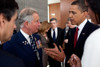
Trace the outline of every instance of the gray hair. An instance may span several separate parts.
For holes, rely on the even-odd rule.
[[[20,27],[21,29],[23,27],[23,23],[26,21],[30,22],[29,23],[35,18],[32,16],[34,13],[38,13],[37,12],[35,9],[31,8],[26,8],[22,9],[22,10],[19,15],[18,19]]]

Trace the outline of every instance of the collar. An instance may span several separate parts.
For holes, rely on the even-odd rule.
[[[57,27],[54,29],[55,31],[55,36],[57,39],[58,34]],[[53,29],[51,27],[51,35],[53,39],[53,30]]]
[[[21,28],[20,31],[25,38],[28,39],[29,39],[29,35],[25,33]]]
[[[78,26],[79,30],[82,30],[86,23],[87,23],[87,19],[86,19]]]
[[[54,30],[57,31],[57,26]],[[53,29],[51,29],[52,30],[53,32]]]

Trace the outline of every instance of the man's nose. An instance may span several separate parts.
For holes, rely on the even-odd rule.
[[[69,13],[69,18],[72,18],[73,16],[73,14],[71,13]]]

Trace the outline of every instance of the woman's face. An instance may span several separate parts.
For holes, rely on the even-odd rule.
[[[97,22],[96,23],[95,13],[93,12],[88,4],[89,3],[85,0],[85,4],[88,8],[88,12],[93,23],[96,24]]]

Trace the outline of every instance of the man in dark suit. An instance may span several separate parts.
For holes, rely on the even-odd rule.
[[[13,30],[16,28],[15,21],[17,17],[17,13],[18,5],[15,0],[8,0],[10,1],[4,0],[0,0],[0,45],[1,45],[7,41],[10,40],[13,33]],[[0,67],[25,67],[23,61],[16,57],[2,50],[2,48],[0,48]]]
[[[71,54],[75,53],[76,55],[80,57],[80,59],[81,59],[83,52],[84,44],[87,38],[95,29],[99,28],[100,27],[89,22],[86,18],[86,14],[84,13],[87,13],[87,8],[83,3],[82,5],[79,1],[76,1],[72,2],[69,12],[69,18],[71,18],[72,22],[71,20],[72,24],[76,24],[77,26],[77,27],[71,30],[71,34],[70,34],[68,39],[69,39],[68,45],[67,43],[66,46],[67,44],[65,52],[67,57],[70,57],[71,55]],[[80,29],[78,30],[77,39],[76,37],[77,40],[75,44],[75,40],[76,28]],[[66,60],[68,59],[70,58],[66,58]]]
[[[39,16],[36,10],[32,8],[26,8],[22,9],[22,10],[19,15],[19,19],[18,17],[20,26],[20,31],[14,35],[12,36],[11,40],[6,43],[3,45],[3,49],[16,56],[23,60],[26,67],[42,67],[42,58],[41,60],[42,56],[42,49],[38,47],[42,44],[40,42],[40,38],[37,34],[33,34],[39,31],[38,30],[38,29],[40,25]]]
[[[51,22],[52,26],[49,30],[47,34],[49,39],[48,47],[50,48],[54,48],[53,42],[54,43],[55,43],[59,49],[59,45],[61,45],[62,46],[64,38],[64,33],[63,29],[62,29],[58,27],[57,26],[57,19],[56,18],[52,18],[51,20],[50,18],[50,24]],[[50,67],[61,67],[61,63],[55,60],[50,57],[49,58],[49,63]]]
[[[67,63],[70,57],[73,53],[77,55],[79,58],[80,56],[80,60],[81,59],[83,52],[84,44],[87,38],[92,32],[98,28],[99,28],[99,27],[93,24],[88,21],[87,21],[85,12],[87,12],[87,7],[83,4],[79,3],[81,2],[76,1],[72,2],[69,12],[69,18],[71,18],[72,25],[73,24],[77,25],[77,27],[71,30],[70,35],[68,37],[68,41],[69,39],[68,44],[66,44],[65,52],[66,56],[66,63]],[[56,56],[53,58],[59,61],[63,61],[64,59],[64,55],[63,58],[61,59],[58,58],[61,56],[57,55],[57,54],[57,50],[56,53],[55,51],[56,55],[52,54],[55,52],[51,53],[48,54],[51,55],[49,54]],[[59,52],[58,53],[59,54],[65,55],[64,54],[64,52],[63,51]],[[68,65],[65,66],[68,67]]]

